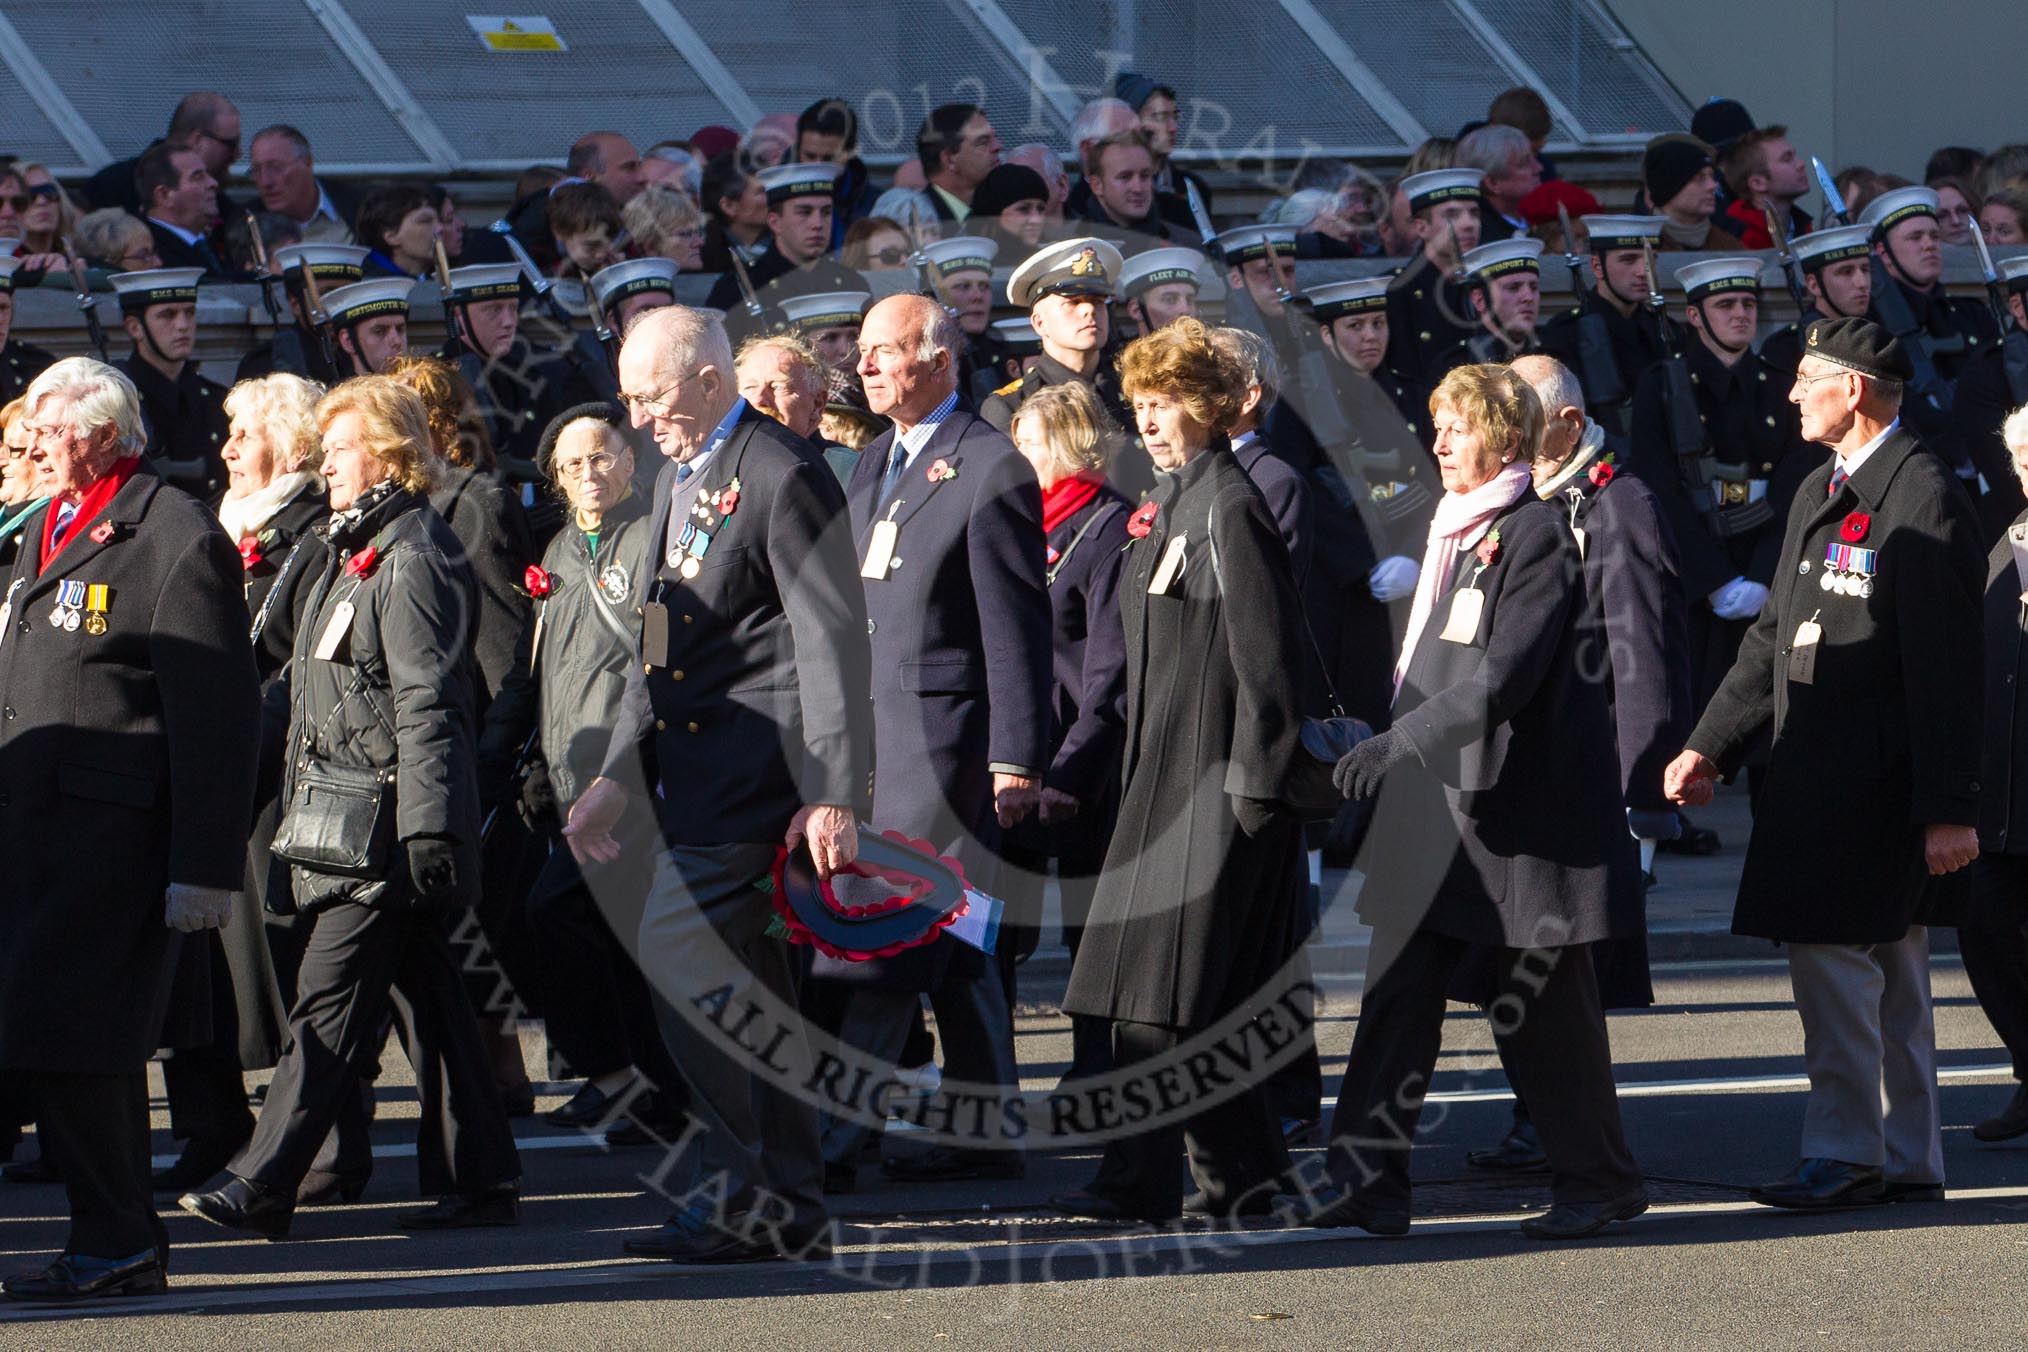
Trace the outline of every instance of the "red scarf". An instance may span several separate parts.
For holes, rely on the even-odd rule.
[[[42,536],[39,571],[46,571],[54,557],[69,543],[76,539],[84,526],[105,509],[116,494],[133,476],[140,464],[140,457],[135,456],[118,459],[105,475],[88,487],[82,495],[76,513],[67,521],[61,542],[56,539],[56,524],[60,503],[53,499],[46,510]]]
[[[1043,527],[1046,535],[1053,532],[1064,522],[1076,514],[1094,498],[1103,479],[1095,474],[1086,473],[1060,480],[1043,491]]]

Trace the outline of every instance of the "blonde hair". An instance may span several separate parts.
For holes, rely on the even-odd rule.
[[[474,388],[454,364],[441,358],[417,353],[401,353],[390,361],[384,373],[415,391],[421,397],[428,420],[431,450],[446,463],[459,468],[493,469],[496,458]]]
[[[1056,472],[1053,480],[1106,470],[1113,450],[1112,423],[1090,387],[1078,382],[1043,387],[1025,399],[1013,419],[1014,429],[1025,423],[1038,424],[1051,467]]]
[[[439,482],[441,460],[432,452],[429,419],[423,400],[413,388],[388,375],[370,375],[352,378],[336,386],[319,401],[315,412],[319,433],[327,433],[334,419],[350,411],[361,416],[364,449],[389,468],[390,476],[402,487],[416,494],[427,494]]]
[[[639,191],[620,211],[624,229],[637,243],[658,254],[681,232],[703,228],[703,217],[698,207],[686,193],[663,184],[650,184]]]
[[[1249,383],[1235,359],[1212,341],[1210,329],[1197,319],[1184,316],[1128,345],[1118,363],[1124,395],[1130,400],[1140,393],[1164,394],[1177,400],[1193,420],[1222,435],[1238,417]]]
[[[1531,384],[1507,366],[1491,364],[1474,364],[1453,368],[1430,395],[1429,406],[1433,415],[1442,407],[1461,413],[1490,449],[1497,449],[1507,458],[1532,457],[1541,440],[1546,419],[1542,404]]]
[[[260,427],[275,447],[282,473],[314,469],[321,460],[321,438],[315,411],[325,387],[291,373],[279,372],[236,383],[224,399],[224,409],[230,418],[247,417]]]

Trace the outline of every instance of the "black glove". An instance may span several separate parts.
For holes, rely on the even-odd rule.
[[[1394,729],[1378,734],[1362,742],[1340,759],[1333,773],[1333,783],[1347,799],[1371,798],[1377,794],[1388,770],[1414,755],[1413,745]]]
[[[521,792],[521,805],[531,824],[543,824],[556,818],[558,805],[553,785],[545,762],[538,758],[530,761]]]
[[[406,841],[407,860],[413,887],[418,899],[427,904],[444,905],[455,900],[459,891],[460,881],[455,849],[451,841],[440,837],[418,836]]]

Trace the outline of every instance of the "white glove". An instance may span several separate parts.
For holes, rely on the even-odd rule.
[[[171,882],[166,893],[165,922],[170,928],[186,933],[222,928],[232,913],[235,893],[230,890],[209,888]]]
[[[1369,590],[1376,600],[1386,603],[1412,595],[1419,579],[1419,563],[1405,556],[1395,555],[1381,559],[1369,572]]]
[[[1756,619],[1769,599],[1769,589],[1765,585],[1748,580],[1739,583],[1734,603],[1737,614],[1730,618]]]

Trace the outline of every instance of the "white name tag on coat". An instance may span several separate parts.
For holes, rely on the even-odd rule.
[[[646,666],[667,667],[669,655],[669,611],[667,605],[651,602],[642,607],[642,634],[641,649]]]
[[[1453,595],[1452,604],[1445,624],[1439,635],[1440,639],[1456,643],[1470,644],[1475,641],[1483,612],[1484,593],[1476,587],[1467,587]]]
[[[2009,528],[2008,538],[2016,569],[2018,581],[2024,590],[2024,599],[2028,599],[2028,531],[2018,526]]]
[[[1799,625],[1788,659],[1787,677],[1790,681],[1803,684],[1814,684],[1814,669],[1822,637],[1822,627],[1811,619]]]
[[[349,601],[341,601],[333,609],[330,617],[313,650],[313,656],[320,660],[332,661],[339,660],[339,653],[344,647],[355,613],[355,606]]]
[[[1581,562],[1586,556],[1588,541],[1588,534],[1582,527],[1572,526],[1572,531],[1579,553]]]
[[[899,527],[891,519],[875,523],[870,535],[868,547],[860,572],[862,579],[883,580],[888,574],[898,540]]]
[[[1180,534],[1170,540],[1164,553],[1147,588],[1148,595],[1165,595],[1184,569],[1186,549],[1186,536]]]

